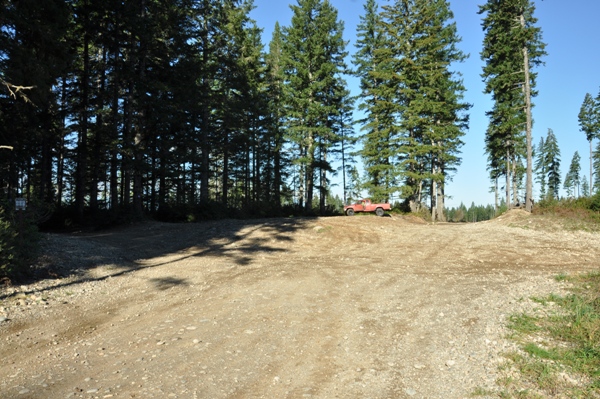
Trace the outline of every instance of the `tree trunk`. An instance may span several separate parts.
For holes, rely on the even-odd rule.
[[[146,104],[142,99],[146,97],[146,93],[141,90],[135,90],[137,114],[135,120],[133,148],[134,159],[133,180],[133,213],[140,218],[143,214],[143,169],[146,134],[145,130],[146,128]],[[145,81],[148,44],[144,41],[143,36],[137,43],[132,36],[132,43],[136,43],[139,47],[139,53],[136,58],[137,78],[137,85],[143,85]],[[140,5],[140,19],[146,20],[146,0],[141,0]]]
[[[441,222],[446,222],[445,211],[445,184],[444,182],[440,182],[439,187],[437,191],[437,210],[438,220]]]
[[[312,206],[314,185],[314,180],[315,148],[315,142],[313,133],[309,131],[308,138],[307,156],[306,173],[306,200],[305,207],[306,211],[312,210]]]
[[[222,205],[226,208],[228,205],[228,201],[229,201],[228,197],[229,187],[228,181],[229,175],[229,149],[228,134],[224,134],[224,140],[225,140],[223,148],[223,164],[222,187],[222,199],[221,197]]]
[[[589,193],[590,197],[592,196],[593,192],[593,160],[592,162],[593,157],[592,140],[589,141],[590,149],[590,186]]]
[[[77,151],[77,165],[75,186],[75,205],[77,216],[80,222],[83,218],[85,196],[86,192],[86,183],[88,151],[88,144],[87,140],[88,130],[88,125],[89,81],[90,58],[89,55],[89,35],[85,32],[83,47],[83,67],[81,77],[81,97],[80,124]],[[87,17],[84,17],[84,24],[87,29]]]
[[[326,169],[321,167],[320,172],[320,214],[324,216],[326,205],[327,186]],[[326,161],[326,152],[322,151],[322,161],[324,165]]]
[[[496,175],[495,181],[495,185],[494,189],[495,195],[495,206],[494,215],[496,215],[498,214],[499,204],[499,185],[498,178]]]
[[[437,173],[437,169],[436,158],[434,154],[430,154],[431,158],[431,188],[430,205],[431,217],[433,223],[437,220],[437,205],[438,187],[436,177]],[[435,142],[431,145],[435,147]]]
[[[506,195],[506,203],[509,210],[511,207],[510,191],[511,179],[511,175],[510,170],[511,172],[510,161],[510,152],[508,148],[507,147],[506,158],[506,185],[505,189]]]
[[[119,207],[118,176],[119,172],[118,148],[117,144],[119,140],[119,86],[116,78],[113,82],[111,112],[111,134],[112,142],[110,148],[110,207],[113,211]],[[116,50],[114,54],[115,58],[117,55]]]
[[[56,182],[57,186],[57,193],[56,204],[58,208],[62,208],[62,201],[64,185],[64,161],[66,148],[65,147],[65,142],[67,110],[67,80],[66,76],[62,76],[61,101],[61,112],[60,139],[58,151],[57,168]]]
[[[532,139],[532,121],[531,98],[531,87],[529,65],[529,54],[527,46],[524,46],[522,50],[524,61],[524,73],[525,75],[524,90],[526,106],[526,140],[527,162],[526,190],[525,203],[525,210],[531,213],[533,205],[533,163],[532,156],[533,158]],[[522,13],[520,17],[521,26],[525,28],[525,19]]]
[[[516,168],[517,166],[517,160],[515,156],[512,161],[512,185],[513,203],[516,204],[520,204],[519,197],[518,199],[517,179],[518,179],[517,174]]]

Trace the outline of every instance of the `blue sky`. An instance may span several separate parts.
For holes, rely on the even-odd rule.
[[[536,13],[548,54],[544,59],[545,65],[537,69],[538,75],[537,89],[540,93],[534,100],[533,116],[534,120],[533,139],[534,146],[552,129],[557,137],[561,152],[561,173],[563,180],[574,154],[577,150],[581,156],[582,172],[589,179],[589,146],[584,133],[579,130],[577,117],[586,92],[596,96],[600,90],[600,35],[597,31],[597,20],[600,15],[600,0],[572,0],[568,2],[553,0],[535,0]],[[488,191],[491,186],[486,168],[487,157],[484,151],[484,136],[488,122],[485,112],[492,107],[490,97],[483,94],[484,85],[480,77],[483,63],[479,58],[484,35],[481,26],[481,16],[477,14],[478,6],[486,0],[449,0],[462,41],[459,46],[470,57],[463,63],[456,65],[454,69],[462,73],[466,89],[465,100],[473,105],[470,111],[470,127],[464,139],[465,144],[462,149],[462,163],[447,186],[446,193],[449,197],[447,207],[457,206],[462,202],[468,206],[473,202],[484,205],[494,203],[494,195]],[[263,30],[263,42],[267,50],[274,24],[278,21],[282,27],[290,25],[292,13],[289,5],[298,3],[293,0],[254,0],[255,8],[251,16]],[[344,36],[349,42],[348,51],[353,54],[356,37],[356,27],[363,12],[364,0],[329,0],[338,11],[339,17],[345,24]],[[353,94],[359,93],[356,79],[348,78],[349,87]],[[534,186],[534,197],[538,198],[538,188]],[[332,190],[341,196],[341,188]],[[380,5],[390,2],[381,0]]]

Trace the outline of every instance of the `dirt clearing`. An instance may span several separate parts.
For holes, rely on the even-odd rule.
[[[179,225],[152,222],[90,234],[45,236],[50,275],[70,275],[27,286],[7,288],[0,292],[0,340],[0,398],[433,398],[465,398],[476,390],[494,389],[502,356],[513,344],[504,339],[506,316],[537,306],[529,297],[562,292],[565,283],[554,280],[557,274],[596,270],[600,262],[598,234],[563,231],[546,232],[529,228],[530,216],[513,211],[501,219],[485,223],[431,225],[400,217],[350,217],[216,222]]]

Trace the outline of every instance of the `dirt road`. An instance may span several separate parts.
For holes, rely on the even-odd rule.
[[[507,315],[537,306],[528,298],[564,289],[553,277],[559,273],[591,270],[600,266],[600,248],[597,233],[537,230],[529,216],[514,211],[498,221],[459,225],[430,225],[399,217],[353,217],[227,221],[180,225],[146,223],[123,229],[71,236],[47,235],[51,273],[72,272],[72,276],[0,291],[0,316],[8,318],[0,324],[0,398],[399,398],[465,398],[475,391],[494,390],[501,354],[513,345],[504,338]]]

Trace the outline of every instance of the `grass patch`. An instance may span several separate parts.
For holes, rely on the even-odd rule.
[[[551,295],[545,298],[534,298],[536,302],[547,308],[551,304],[558,305],[553,310],[545,312],[544,316],[535,317],[525,314],[509,316],[508,326],[511,331],[510,338],[516,341],[520,347],[519,351],[506,354],[507,362],[501,372],[507,376],[498,381],[502,391],[495,395],[504,398],[527,398],[548,397],[581,398],[600,398],[600,271],[573,277],[563,274],[557,276],[556,281],[567,281],[573,284],[569,294],[565,296]]]
[[[564,229],[572,231],[577,231],[600,232],[600,194],[597,194],[592,197],[583,197],[576,199],[553,200],[549,199],[538,202],[534,208],[533,213],[536,217],[535,222],[543,229]]]

